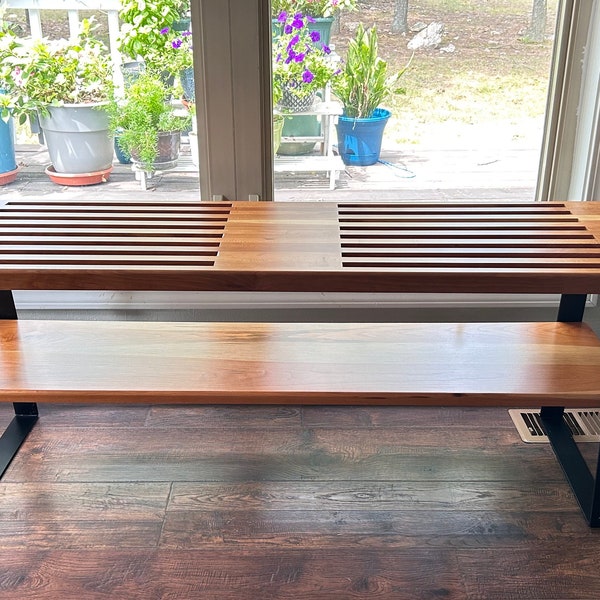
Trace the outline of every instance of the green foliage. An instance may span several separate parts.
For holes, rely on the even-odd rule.
[[[118,136],[121,147],[127,154],[138,157],[143,167],[150,170],[158,154],[158,132],[181,131],[188,127],[191,121],[190,117],[176,115],[169,98],[169,87],[163,82],[159,76],[151,72],[145,72],[126,90],[124,100],[112,102],[109,112],[111,131]]]
[[[167,28],[171,28],[174,22],[184,15],[189,3],[182,0],[122,0],[121,10],[119,14],[121,22],[121,27],[118,42],[120,52],[134,60],[140,56],[146,59],[154,53],[159,53],[164,49],[165,37],[161,31]]]
[[[343,104],[344,108],[344,114],[349,117],[362,118],[370,117],[375,109],[388,97],[398,90],[396,86],[398,80],[408,67],[408,65],[399,72],[389,76],[387,63],[378,54],[378,41],[376,27],[367,30],[360,24],[354,39],[349,42],[346,60],[341,74],[332,80],[333,91]]]
[[[7,29],[0,32],[0,86],[5,90],[8,100],[3,100],[5,109],[8,105],[16,117],[23,123],[27,115],[40,111],[46,111],[48,105],[58,105],[66,103],[91,103],[108,101],[112,95],[112,66],[107,49],[102,42],[93,37],[93,20],[83,19],[77,39],[73,40],[56,40],[25,38],[19,38]]]

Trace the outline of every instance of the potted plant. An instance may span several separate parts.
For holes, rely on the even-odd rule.
[[[146,70],[124,93],[124,98],[112,103],[110,109],[110,125],[113,133],[118,133],[118,142],[123,150],[130,156],[135,166],[147,172],[172,168],[176,164],[179,154],[181,132],[190,126],[191,119],[189,115],[179,115],[170,101],[170,89],[158,74]]]
[[[387,63],[378,54],[378,44],[376,27],[366,31],[361,23],[358,28],[354,39],[350,41],[346,60],[341,73],[332,83],[333,93],[342,101],[344,113],[338,119],[337,127],[338,141],[338,149],[345,165],[364,166],[375,164],[379,160],[383,131],[392,112],[380,106],[383,101],[397,90],[396,84],[411,62],[399,72],[389,76]]]
[[[320,123],[314,116],[291,114],[310,111],[318,93],[325,87],[336,72],[337,66],[332,58],[329,45],[319,43],[321,40],[319,32],[310,30],[309,26],[313,18],[299,13],[293,14],[282,12],[278,18],[282,28],[281,35],[275,40],[272,48],[273,70],[273,86],[281,91],[280,100],[273,103],[281,113],[285,113],[287,117],[284,124],[283,135],[292,136],[315,136],[319,134]],[[312,150],[314,143],[283,143],[279,151],[283,154],[303,154]]]
[[[279,105],[283,111],[292,112],[301,112],[310,108],[314,101],[317,91],[323,89],[332,78],[336,72],[337,67],[330,57],[331,51],[327,45],[315,45],[321,40],[318,32],[309,30],[308,25],[312,17],[306,16],[299,13],[292,15],[282,13],[279,18],[283,26],[283,30],[273,47],[273,79],[277,86],[281,87],[281,98]]]
[[[84,183],[81,176],[90,176],[90,182],[97,182],[99,172],[102,178],[112,169],[113,149],[112,140],[109,134],[107,107],[113,91],[111,64],[106,46],[92,36],[92,19],[82,21],[78,37],[73,40],[58,40],[19,38],[9,33],[2,35],[0,47],[0,84],[10,98],[13,112],[22,122],[28,116],[37,117],[43,132],[52,164],[47,171],[53,179],[53,173],[76,175],[76,185]]]
[[[283,71],[290,57],[287,51],[287,46],[295,36],[297,32],[294,23],[299,24],[297,17],[302,21],[301,37],[322,52],[320,58],[325,54],[329,59],[327,63],[331,64],[331,51],[329,47],[331,16],[322,16],[331,14],[339,7],[332,0],[313,2],[302,0],[276,0],[272,3],[273,15],[273,45],[274,61],[283,48],[283,64],[274,63],[274,76],[279,71]],[[310,115],[296,115],[286,118],[282,135],[290,137],[314,137],[320,135],[321,124],[318,119]],[[282,143],[278,153],[287,155],[306,154],[314,148],[314,142],[302,142],[297,141]],[[348,1],[343,4],[354,6],[354,1]],[[309,60],[315,58],[314,54]],[[304,10],[308,11],[305,15]]]

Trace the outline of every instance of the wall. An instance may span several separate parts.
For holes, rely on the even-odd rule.
[[[222,309],[186,309],[174,311],[164,310],[74,310],[67,311],[55,310],[19,310],[19,318],[55,318],[60,319],[121,320],[240,321],[268,321],[361,322],[434,322],[438,321],[455,322],[500,321],[553,321],[556,317],[556,307],[521,307],[517,308],[501,307],[412,308],[378,308],[373,306],[357,308],[296,308]],[[600,308],[595,305],[586,309],[585,321],[600,335]]]

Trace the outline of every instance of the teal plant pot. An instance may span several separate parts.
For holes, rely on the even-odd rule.
[[[0,119],[0,174],[13,171],[17,168],[14,141],[14,124],[13,119],[11,116],[6,123],[3,119]]]
[[[173,22],[172,27],[173,31],[181,32],[185,32],[190,30],[191,26],[191,19],[188,17],[183,17]]]
[[[194,103],[195,101],[195,85],[194,70],[192,66],[181,71],[179,74],[181,86],[183,90],[185,100]]]
[[[286,115],[282,136],[287,137],[313,137],[321,135],[321,125],[319,120],[313,115],[302,115],[296,116],[290,115]],[[303,155],[308,154],[315,148],[315,142],[304,142],[299,141],[295,142],[282,142],[279,147],[278,154],[283,155]]]
[[[121,147],[120,138],[117,134],[114,139],[114,147],[115,155],[117,159],[120,164],[131,164],[132,162],[131,158],[129,154],[125,149]]]
[[[337,125],[338,151],[344,163],[349,166],[369,166],[375,164],[379,159],[384,129],[391,115],[389,110],[377,108],[371,117],[365,118],[352,118],[344,116],[339,116]]]
[[[146,70],[146,66],[144,61],[132,61],[123,63],[120,67],[123,76],[124,84],[128,87],[135,83],[141,74]]]

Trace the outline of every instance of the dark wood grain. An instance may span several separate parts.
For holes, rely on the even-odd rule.
[[[522,444],[505,410],[374,407],[326,407],[212,406],[190,407],[168,406],[124,408],[126,423],[119,427],[114,407],[82,407],[43,405],[43,416],[0,486],[0,598],[10,600],[55,600],[59,598],[158,600],[173,598],[189,600],[319,599],[350,600],[354,598],[402,600],[449,598],[465,600],[524,598],[535,600],[596,600],[600,582],[600,532],[589,528],[580,513],[547,444]],[[91,418],[87,424],[77,408]]]
[[[353,429],[308,429],[292,426],[286,430],[280,427],[246,429],[242,426],[235,432],[213,428],[199,430],[191,425],[175,429],[151,427],[152,436],[142,429],[95,428],[93,437],[85,427],[47,429],[42,421],[29,436],[27,455],[18,454],[3,478],[6,482],[46,481],[67,482],[93,482],[95,477],[108,481],[193,481],[197,479],[211,481],[291,481],[295,480],[330,481],[385,479],[399,477],[416,481],[486,481],[491,479],[529,481],[534,473],[551,481],[563,481],[562,473],[548,446],[529,446],[523,450],[515,432],[490,430],[467,436],[463,430],[450,428],[445,433],[425,427],[391,428],[383,430]]]

